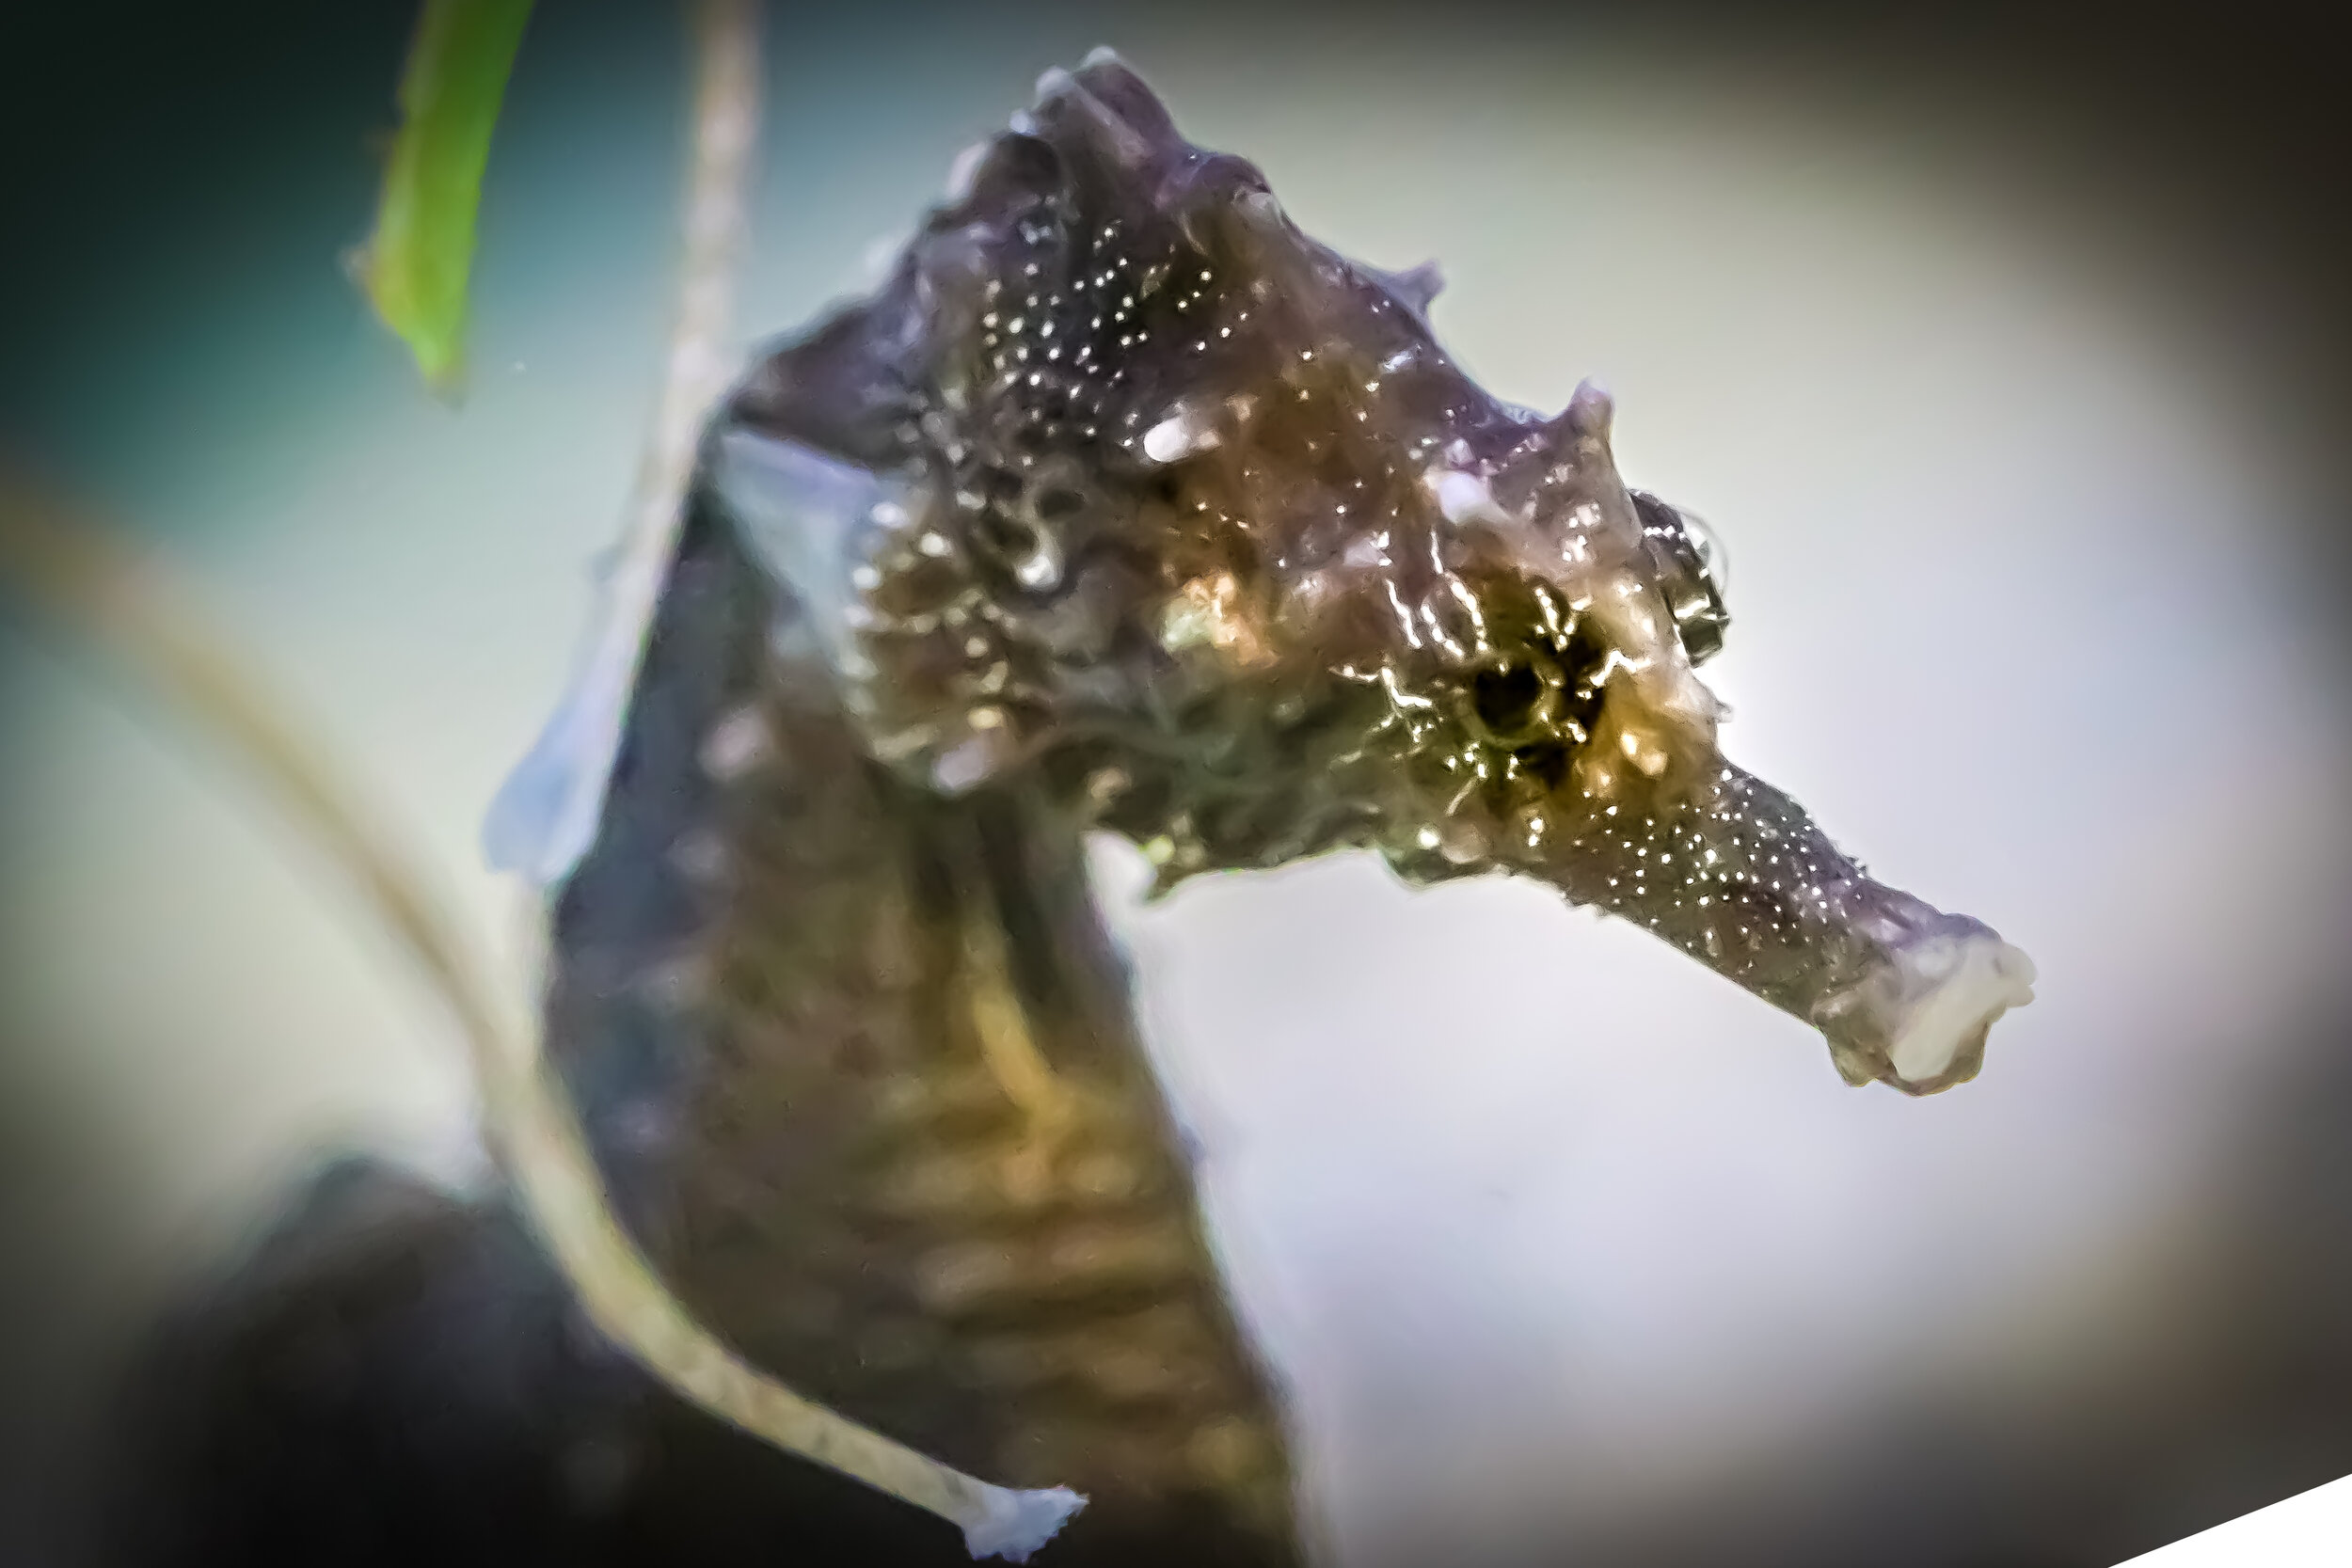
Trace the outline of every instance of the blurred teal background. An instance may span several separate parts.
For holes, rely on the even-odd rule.
[[[1109,40],[1159,87],[1194,139],[1250,155],[1305,229],[1380,265],[1443,262],[1438,331],[1500,395],[1552,408],[1588,373],[1616,391],[1620,467],[1713,523],[1732,557],[1727,751],[1798,796],[1886,879],[1992,922],[2040,963],[2041,1001],[1999,1025],[1982,1080],[1930,1102],[1839,1085],[1818,1038],[1636,932],[1502,883],[1409,894],[1353,859],[1195,886],[1144,911],[1134,853],[1104,845],[1101,884],[1136,952],[1170,1086],[1206,1142],[1208,1196],[1244,1307],[1295,1387],[1309,1481],[1353,1564],[1422,1562],[1440,1542],[1599,1561],[2106,1562],[2352,1469],[2352,1170],[2343,1161],[2352,772],[2341,641],[2341,318],[2289,124],[2241,112],[2302,67],[2281,34],[2172,57],[2145,40],[1986,13],[1984,38],[1897,34],[1831,18],[1146,10],[777,10],[745,323],[761,335],[806,321],[937,193],[953,154],[1025,103],[1036,72]],[[10,21],[12,198],[0,439],[154,541],[443,858],[488,927],[505,907],[474,850],[479,813],[561,688],[650,414],[668,309],[685,62],[666,8],[547,5],[527,38],[485,192],[468,401],[431,403],[335,265],[365,230],[406,8]],[[306,846],[145,705],[13,620],[0,621],[0,1148],[20,1415],[69,1411],[139,1314],[186,1271],[215,1266],[325,1149],[379,1147],[453,1184],[481,1179],[457,1042]]]

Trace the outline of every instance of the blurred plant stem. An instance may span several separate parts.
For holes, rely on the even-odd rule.
[[[600,585],[601,603],[581,647],[565,696],[485,813],[485,849],[489,863],[544,886],[561,879],[591,841],[602,813],[611,765],[649,627],[667,576],[703,428],[738,364],[732,325],[735,274],[747,236],[746,196],[761,115],[759,14],[755,0],[702,0],[694,8],[694,79],[686,194],[681,214],[678,293],[654,422],[644,446],[621,536]]]

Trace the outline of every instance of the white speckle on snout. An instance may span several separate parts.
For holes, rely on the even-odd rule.
[[[1180,411],[1165,419],[1146,431],[1141,443],[1144,455],[1154,463],[1167,464],[1195,452],[1213,449],[1220,443],[1216,431],[1190,414]]]

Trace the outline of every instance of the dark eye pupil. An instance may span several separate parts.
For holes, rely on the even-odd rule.
[[[1500,735],[1524,729],[1534,717],[1545,693],[1544,682],[1532,667],[1523,663],[1480,672],[1473,681],[1472,699],[1478,717],[1487,729]]]

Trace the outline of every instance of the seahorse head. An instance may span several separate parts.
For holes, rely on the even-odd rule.
[[[1929,1093],[1975,1075],[1990,1022],[2030,996],[2031,964],[1987,927],[1872,881],[1785,796],[1726,763],[1716,744],[1720,706],[1694,673],[1727,630],[1720,552],[1695,518],[1624,483],[1612,454],[1612,399],[1589,381],[1550,417],[1491,397],[1445,354],[1429,324],[1435,268],[1395,276],[1349,260],[1297,230],[1253,165],[1186,142],[1154,95],[1117,58],[1098,53],[1074,72],[1051,71],[1011,129],[971,150],[879,290],[764,353],[714,427],[708,461],[741,526],[806,613],[791,635],[816,635],[874,756],[951,794],[991,780],[1028,779],[1083,821],[1134,837],[1170,884],[1203,871],[1267,866],[1343,847],[1375,849],[1409,881],[1497,873],[1531,876],[1645,927],[1822,1031],[1845,1077]]]

